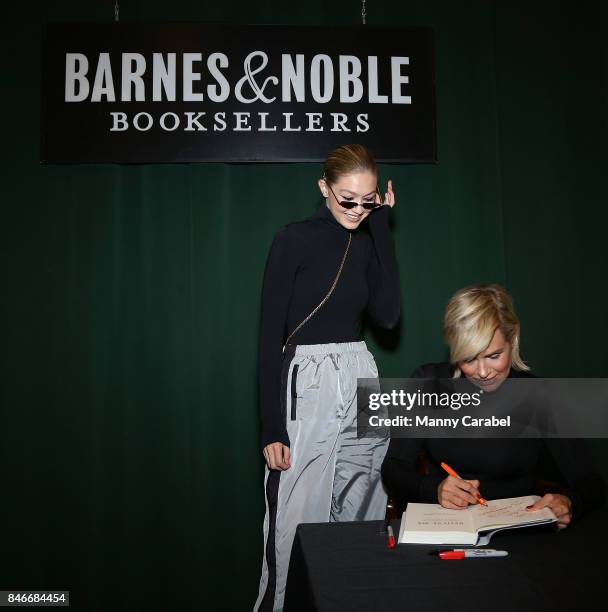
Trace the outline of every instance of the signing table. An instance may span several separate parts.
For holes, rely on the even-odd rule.
[[[291,557],[284,612],[393,612],[445,612],[460,609],[506,612],[550,610],[557,612],[599,610],[608,610],[608,508],[584,517],[560,533],[548,528],[530,528],[506,531],[495,535],[488,547],[509,551],[509,557],[446,561],[427,554],[439,547],[423,545],[399,545],[394,549],[388,550],[382,522],[303,524],[298,526]],[[400,521],[392,521],[396,536]]]

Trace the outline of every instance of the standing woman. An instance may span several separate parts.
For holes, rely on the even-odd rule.
[[[378,326],[394,328],[400,315],[400,290],[394,246],[389,226],[389,213],[396,200],[389,180],[384,204],[380,204],[376,163],[365,146],[354,144],[339,147],[328,156],[318,186],[325,201],[310,219],[288,225],[277,233],[269,254],[264,275],[259,352],[259,381],[262,422],[262,447],[267,466],[265,475],[266,513],[264,524],[264,558],[256,611],[281,611],[283,604],[289,560],[296,527],[299,523],[384,519],[387,498],[380,480],[380,469],[389,439],[377,438],[357,438],[356,403],[357,378],[375,378],[379,375],[374,359],[361,339],[362,319],[366,310]]]

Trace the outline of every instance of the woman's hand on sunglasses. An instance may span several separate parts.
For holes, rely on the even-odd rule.
[[[384,201],[383,203],[388,205],[392,207],[395,205],[395,195],[393,189],[392,180],[388,180],[387,189],[385,193]]]

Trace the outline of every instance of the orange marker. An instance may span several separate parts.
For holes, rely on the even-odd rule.
[[[457,478],[462,479],[456,471],[452,469],[449,465],[443,462],[440,463],[441,467],[450,475]],[[478,493],[476,497],[477,497],[479,503],[485,506],[487,506],[487,501]]]

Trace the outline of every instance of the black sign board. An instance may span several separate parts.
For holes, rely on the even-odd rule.
[[[431,29],[420,27],[235,25],[227,24],[138,24],[132,23],[76,24],[47,24],[43,44],[43,94],[42,161],[51,163],[106,162],[264,162],[322,161],[334,147],[351,142],[365,143],[380,162],[434,162],[436,158],[433,40]]]

